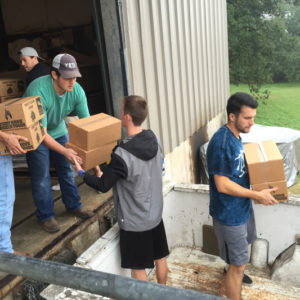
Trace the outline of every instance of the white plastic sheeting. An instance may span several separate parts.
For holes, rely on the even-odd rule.
[[[300,131],[282,127],[266,126],[256,124],[251,127],[250,133],[245,134],[241,134],[241,136],[243,143],[249,143],[262,141],[267,140],[273,140],[277,145],[278,149],[279,149],[284,161],[284,169],[288,188],[297,182],[298,165],[298,161],[300,161],[300,154],[297,155],[297,145],[300,141]]]
[[[251,127],[250,133],[245,134],[241,134],[241,136],[243,143],[250,143],[262,141],[267,140],[273,140],[276,144],[283,158],[284,162],[284,167],[285,175],[287,182],[288,188],[297,182],[297,175],[299,167],[297,162],[300,162],[300,131],[282,127],[266,126],[256,124]],[[208,175],[206,161],[206,154],[208,143],[206,143],[200,147],[200,158],[202,162],[205,169],[205,173],[208,181]]]

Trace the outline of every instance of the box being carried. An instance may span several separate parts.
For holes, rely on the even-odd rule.
[[[20,78],[2,78],[4,79],[0,79],[0,97],[8,97],[6,96],[13,97],[21,97],[25,91],[25,83],[24,79]]]
[[[41,101],[39,96],[34,96],[32,97],[18,98],[10,100],[0,104],[0,130],[7,130],[19,128],[25,128],[30,126],[39,120],[44,117],[44,112]]]
[[[86,151],[92,150],[102,145],[109,144],[114,142],[121,138],[121,121],[116,118],[103,113],[101,113],[89,117],[69,122],[69,135],[70,143],[81,148]]]
[[[82,158],[83,161],[82,166],[84,170],[88,170],[96,166],[109,161],[111,157],[111,153],[113,148],[117,145],[117,144],[116,140],[115,142],[103,145],[97,148],[88,151],[84,150],[79,147],[76,146],[71,143],[70,142],[66,143],[66,148],[70,148],[74,150],[78,153],[78,156]]]
[[[69,122],[69,138],[70,142],[66,144],[66,147],[74,149],[82,159],[84,164],[82,166],[86,171],[109,160],[113,149],[117,144],[117,140],[121,139],[121,121],[118,119],[103,113],[101,113],[89,117]]]
[[[45,136],[45,134],[42,122],[41,123],[41,119],[27,128],[17,129],[6,131],[6,133],[20,135],[27,138],[28,139],[27,143],[26,141],[21,141],[20,139],[20,144],[22,148],[26,151],[34,150],[40,145],[43,140]],[[2,155],[6,155],[10,154],[8,147],[4,144],[5,143],[0,142],[0,154]]]
[[[17,97],[5,96],[0,96],[0,103],[2,103],[9,100],[15,99]]]
[[[288,194],[286,181],[284,172],[284,168],[283,159],[274,141],[273,140],[256,143],[245,144],[244,147],[245,156],[247,163],[250,180],[253,190],[259,191],[263,189],[278,187],[278,189],[273,195],[276,200],[281,201],[288,201]]]

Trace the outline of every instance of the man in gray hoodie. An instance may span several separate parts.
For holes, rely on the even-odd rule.
[[[153,268],[155,263],[158,283],[166,284],[167,276],[167,268],[166,257],[169,253],[168,246],[162,216],[163,205],[162,184],[162,148],[159,140],[151,130],[143,130],[141,125],[146,118],[148,113],[147,102],[141,96],[124,96],[121,114],[122,126],[127,130],[127,137],[112,151],[110,163],[103,168],[103,174],[100,178],[85,172],[75,160],[75,168],[86,184],[105,193],[113,186],[114,202],[120,233],[121,267],[131,269],[132,277],[142,280],[148,280],[145,268]]]

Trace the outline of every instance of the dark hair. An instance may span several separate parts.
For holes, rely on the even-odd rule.
[[[59,78],[60,75],[61,77],[61,75],[58,70],[59,69],[57,69],[53,67],[51,67],[50,70],[50,75],[53,70]],[[51,76],[52,76],[52,75],[51,74]]]
[[[229,118],[229,114],[232,113],[238,116],[241,111],[243,105],[244,106],[250,107],[254,109],[257,108],[258,104],[257,100],[256,100],[249,94],[242,92],[238,92],[234,94],[228,99],[226,110],[227,110],[227,115]]]
[[[134,95],[130,95],[132,96],[125,96],[123,99],[123,105],[124,115],[129,114],[132,118],[133,122],[135,126],[140,126],[146,118],[148,114],[148,108],[147,101],[143,98],[140,96]]]

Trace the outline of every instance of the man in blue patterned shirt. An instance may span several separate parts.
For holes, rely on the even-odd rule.
[[[249,94],[240,92],[233,95],[228,99],[227,110],[228,122],[215,133],[208,146],[207,153],[207,161],[209,174],[210,196],[210,214],[213,219],[214,228],[218,241],[220,256],[229,266],[225,279],[225,286],[226,296],[231,299],[237,300],[241,298],[242,281],[246,265],[249,261],[248,244],[251,244],[256,238],[256,231],[254,215],[252,205],[252,199],[257,203],[268,205],[273,205],[278,203],[271,193],[278,189],[276,188],[257,191],[250,190],[248,171],[245,162],[243,145],[239,134],[249,132],[251,127],[254,123],[254,119],[258,102]]]

